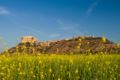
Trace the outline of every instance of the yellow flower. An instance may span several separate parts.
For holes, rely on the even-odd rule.
[[[53,77],[56,75],[52,74]]]
[[[20,71],[20,68],[18,68],[18,71]]]
[[[51,67],[49,70],[50,74],[52,71]]]
[[[33,71],[30,71],[30,74],[33,74]]]
[[[41,79],[45,79],[44,78],[43,72],[40,73]]]
[[[106,43],[106,38],[104,37],[102,37],[102,42],[105,43]]]
[[[61,80],[59,77],[58,80]]]
[[[94,80],[99,80],[97,78]]]
[[[73,59],[70,59],[70,63],[73,64]]]
[[[1,69],[3,70],[7,67],[3,67]]]
[[[77,70],[76,68],[75,73],[78,73],[78,69]]]
[[[88,66],[90,63],[90,61],[87,61]]]
[[[77,49],[80,49],[80,46],[78,44]]]
[[[42,62],[43,61],[39,60],[39,64],[42,64]]]
[[[21,72],[18,74],[23,75],[24,75],[24,72]]]
[[[0,79],[3,80],[7,80],[4,78]]]
[[[22,65],[19,61],[19,67],[23,66]]]
[[[0,75],[2,75],[3,77],[4,73],[0,73]]]
[[[33,75],[34,78],[37,76]]]
[[[108,65],[112,62],[109,61],[104,62],[107,64],[105,65]]]

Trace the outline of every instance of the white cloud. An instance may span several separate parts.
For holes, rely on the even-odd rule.
[[[96,7],[98,4],[100,0],[96,0],[95,2],[91,4],[89,8],[88,8],[86,12],[86,16],[90,16],[90,15]]]
[[[0,15],[9,15],[11,13],[4,7],[0,6]]]

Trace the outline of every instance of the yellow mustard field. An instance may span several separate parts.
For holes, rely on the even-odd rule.
[[[54,55],[56,54],[49,55],[45,54],[47,55],[15,55],[9,56],[1,55],[0,58],[0,80],[120,80],[120,55],[83,55]]]

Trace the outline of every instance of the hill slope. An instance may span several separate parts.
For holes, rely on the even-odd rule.
[[[52,41],[40,42],[31,44],[29,43],[19,43],[17,46],[10,49],[7,51],[10,53],[21,52],[19,53],[26,52],[31,54],[32,53],[58,53],[62,54],[64,53],[68,54],[72,53],[70,54],[81,53],[91,53],[95,54],[93,53],[103,52],[112,53],[116,53],[120,52],[120,46],[119,46],[116,44],[112,42],[106,38],[100,37],[90,37],[81,36],[77,37],[69,39],[60,40],[56,41]]]

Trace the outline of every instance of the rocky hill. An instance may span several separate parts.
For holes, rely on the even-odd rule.
[[[69,39],[60,40],[54,41],[49,41],[43,42],[31,43],[27,42],[29,43],[20,43],[15,47],[12,48],[7,51],[11,54],[18,52],[23,53],[27,53],[31,54],[32,53],[37,53],[35,54],[39,53],[48,54],[54,53],[58,54],[56,53],[63,54],[86,54],[84,53],[88,54],[91,53],[93,54],[102,52],[106,53],[104,52],[109,53],[119,53],[120,51],[120,46],[111,41],[104,37],[94,37],[88,36],[90,37],[82,36],[78,36],[80,37],[76,37]]]

